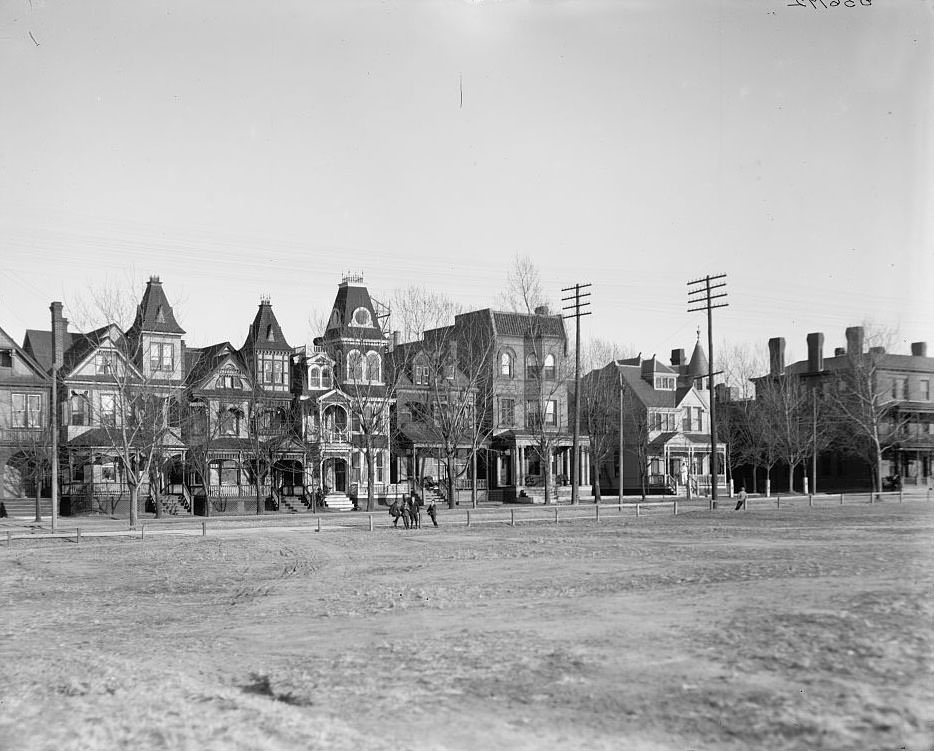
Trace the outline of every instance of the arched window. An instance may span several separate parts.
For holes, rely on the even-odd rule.
[[[513,357],[508,351],[504,351],[501,353],[500,364],[500,375],[511,378],[513,375]]]
[[[316,389],[322,386],[321,370],[316,366],[310,366],[308,373],[308,387],[311,389]]]
[[[381,362],[379,354],[374,351],[369,351],[366,356],[366,380],[371,381],[381,381]]]
[[[372,325],[370,312],[365,307],[360,307],[355,309],[352,315],[352,325],[359,327],[367,327]]]
[[[358,350],[351,350],[347,356],[347,376],[349,380],[362,380],[363,376],[364,358]]]
[[[341,318],[340,311],[336,308],[331,311],[333,312],[331,313],[329,327],[332,328],[340,327],[341,323]]]
[[[525,361],[526,375],[527,378],[538,378],[541,374],[539,362],[537,357],[534,353],[530,353],[526,357]]]
[[[321,367],[321,388],[331,388],[331,370],[329,366],[326,365]]]
[[[554,380],[556,377],[556,361],[554,355],[550,353],[545,357],[543,371],[543,377],[547,380]]]

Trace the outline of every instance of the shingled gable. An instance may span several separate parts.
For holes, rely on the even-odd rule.
[[[324,339],[333,341],[335,339],[384,340],[386,336],[377,325],[376,312],[367,289],[360,281],[341,281],[324,335]],[[368,321],[362,325],[354,319],[354,313],[362,308],[368,312]]]
[[[195,350],[190,354],[187,384],[196,389],[206,389],[208,381],[228,362],[232,363],[240,373],[240,377],[250,382],[249,372],[242,361],[238,352],[229,342],[220,342]]]
[[[248,331],[246,339],[240,351],[246,361],[251,362],[254,351],[275,351],[292,353],[293,349],[286,341],[268,298],[263,298],[260,303],[255,317]]]
[[[185,332],[175,319],[173,310],[167,299],[158,276],[152,276],[147,284],[143,297],[137,309],[136,317],[133,324],[127,334],[131,335],[137,332],[178,334],[182,336]]]
[[[109,324],[86,334],[67,331],[64,335],[64,357],[62,372],[66,377],[82,363],[108,339],[114,340],[116,348],[126,350],[124,333],[114,324]],[[34,358],[39,365],[48,372],[51,371],[54,354],[52,331],[27,330],[25,335],[23,349]]]
[[[44,380],[49,380],[48,371],[43,369],[43,366],[22,347],[0,327],[0,349],[11,349],[36,376]],[[14,378],[21,378],[21,376],[14,376]]]

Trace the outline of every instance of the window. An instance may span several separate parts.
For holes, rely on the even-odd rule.
[[[222,375],[218,378],[216,386],[220,389],[242,389],[242,383],[240,378],[234,375]]]
[[[655,388],[658,390],[675,390],[675,377],[662,376],[662,377],[655,377]]]
[[[500,414],[499,425],[505,427],[510,427],[515,425],[515,399],[508,399],[502,398],[499,400],[500,410]]]
[[[321,371],[321,384],[322,388],[331,388],[332,379],[331,370],[329,366],[322,366]]]
[[[382,451],[376,453],[375,461],[376,469],[376,476],[375,481],[378,483],[384,483],[384,455]]]
[[[321,370],[315,366],[309,367],[308,376],[308,384],[310,389],[316,389],[321,387]]]
[[[116,396],[113,394],[101,394],[100,399],[100,412],[99,416],[101,425],[112,426],[116,424]]]
[[[545,404],[545,414],[544,423],[548,426],[557,426],[558,423],[557,418],[557,400],[548,400]]]
[[[37,394],[12,393],[12,426],[16,428],[36,428],[41,427],[42,407],[41,395]]]
[[[660,431],[671,432],[675,430],[676,419],[676,415],[671,412],[655,411],[649,417],[649,428],[655,430]]]
[[[537,428],[540,423],[540,405],[537,401],[531,400],[526,400],[526,427],[531,428]]]
[[[547,354],[544,361],[543,376],[545,380],[554,380],[556,377],[556,361],[553,354]]]
[[[0,367],[7,368],[12,368],[12,349],[0,349]]]
[[[347,378],[351,380],[362,380],[363,374],[364,359],[361,353],[357,350],[351,350],[347,355]]]
[[[500,375],[511,378],[513,377],[513,358],[510,352],[502,352],[500,360]]]
[[[381,381],[381,363],[380,356],[377,352],[371,351],[366,354],[366,381]]]
[[[417,365],[415,368],[415,385],[428,385],[429,381],[429,366]]]
[[[698,407],[695,410],[695,423],[694,430],[698,432],[703,431],[703,412],[702,408]]]
[[[96,356],[96,370],[97,374],[110,374],[113,372],[114,360],[114,352],[110,351],[99,351]]]
[[[240,422],[242,415],[241,410],[233,405],[223,410],[220,415],[219,431],[221,435],[228,436],[236,436],[240,434]]]
[[[921,379],[919,383],[919,399],[922,401],[930,401],[930,379]]]
[[[361,307],[356,309],[352,315],[353,326],[364,327],[371,326],[371,317],[369,311],[365,308]]]
[[[541,370],[538,361],[537,356],[533,353],[526,356],[525,365],[527,378],[539,378],[541,374]]]
[[[286,378],[287,370],[284,356],[268,353],[259,353],[260,374],[263,383],[277,386],[282,385],[286,385]]]
[[[907,399],[908,385],[908,378],[894,378],[893,380],[892,399],[902,400]]]
[[[70,424],[73,426],[83,426],[90,425],[90,407],[87,393],[78,393],[72,392],[69,402],[70,412]]]
[[[150,366],[151,372],[163,371],[174,372],[174,346],[170,343],[152,343],[150,346]]]

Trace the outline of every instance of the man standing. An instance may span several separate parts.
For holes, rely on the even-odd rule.
[[[439,527],[436,516],[437,512],[436,505],[433,498],[428,505],[426,509],[427,513],[431,519],[434,527]]]
[[[742,486],[738,498],[738,500],[734,509],[735,510],[746,509],[747,494],[744,486]]]

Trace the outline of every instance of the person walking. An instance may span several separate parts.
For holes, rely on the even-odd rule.
[[[434,527],[438,527],[437,516],[437,510],[436,505],[434,500],[432,499],[428,505],[426,511],[428,515],[431,519]]]
[[[742,486],[739,495],[734,511],[746,508],[747,494],[744,486]]]

